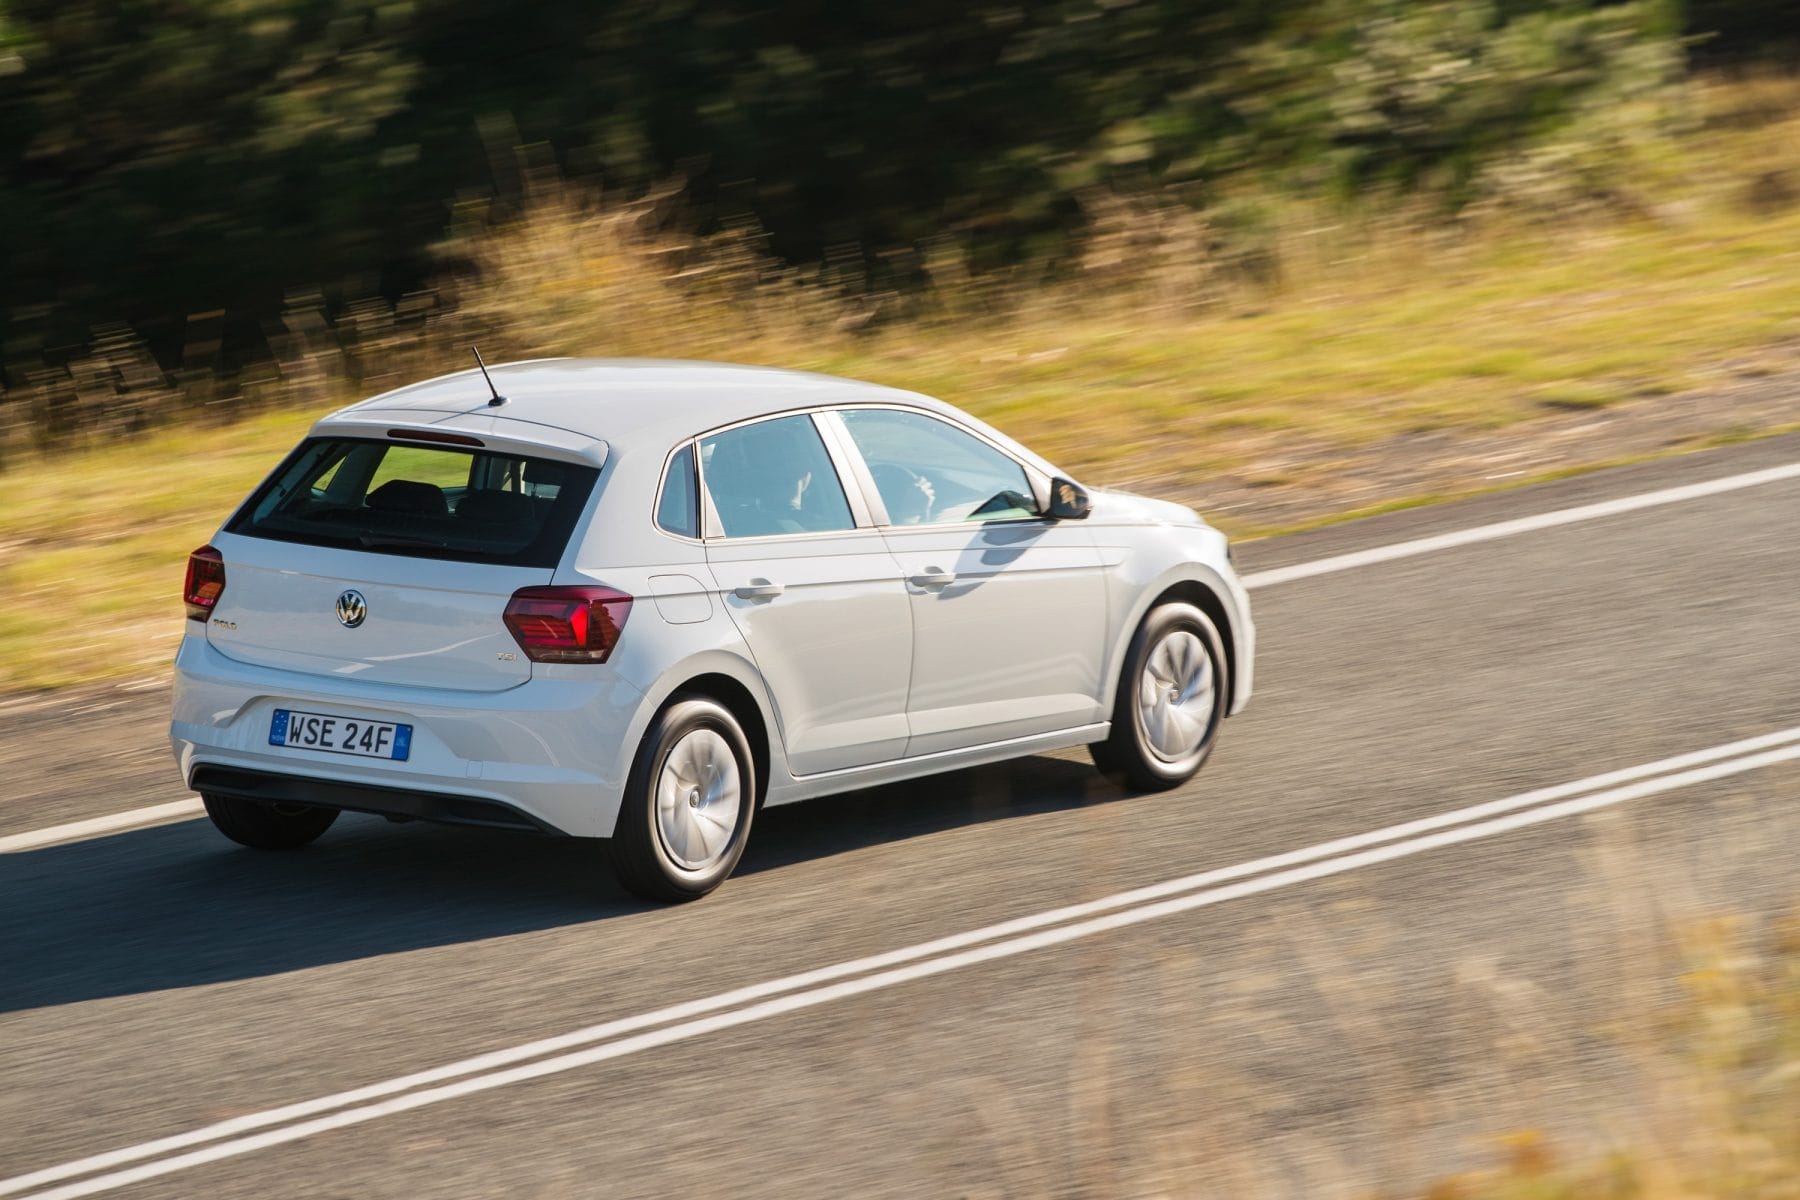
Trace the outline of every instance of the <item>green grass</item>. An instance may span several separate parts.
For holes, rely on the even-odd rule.
[[[310,414],[275,413],[227,426],[163,432],[123,445],[13,464],[0,498],[0,693],[157,675],[166,669],[182,627],[180,594],[187,552],[205,542],[228,512],[311,422]]]

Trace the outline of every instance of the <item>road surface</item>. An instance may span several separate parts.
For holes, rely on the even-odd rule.
[[[0,974],[0,1195],[146,1197],[1011,1196],[1218,1192],[1319,1195],[1405,1185],[1479,1157],[1478,1135],[1543,1124],[1619,1131],[1655,1117],[1643,1067],[1616,1034],[1658,999],[1651,938],[1667,919],[1704,911],[1775,912],[1800,894],[1800,475],[1596,513],[1585,506],[1800,464],[1800,437],[1789,436],[1244,546],[1261,640],[1257,695],[1194,784],[1168,795],[1123,795],[1074,754],[1043,757],[762,813],[739,873],[714,897],[680,909],[647,908],[615,889],[587,844],[345,818],[311,850],[270,856],[235,847],[192,818],[37,845],[34,832],[184,799],[163,745],[164,698],[152,693],[0,712],[10,794],[1,806]],[[1581,518],[1444,545],[1419,540],[1574,509]],[[1285,570],[1360,555],[1298,579]]]

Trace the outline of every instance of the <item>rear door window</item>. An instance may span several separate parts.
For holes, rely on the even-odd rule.
[[[599,474],[593,466],[451,446],[424,446],[375,439],[315,438],[303,443],[226,526],[229,532],[262,538],[390,554],[531,567],[555,567]]]
[[[740,426],[704,438],[700,444],[703,480],[724,535],[731,538],[850,530],[856,525],[835,468],[810,415],[796,415]]]

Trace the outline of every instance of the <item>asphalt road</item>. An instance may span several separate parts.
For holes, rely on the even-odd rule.
[[[346,818],[312,850],[278,857],[235,848],[195,820],[0,856],[0,1179],[702,997],[1153,883],[1800,725],[1800,479],[1259,588],[1253,596],[1262,640],[1257,695],[1194,784],[1170,795],[1124,796],[1074,755],[1044,757],[763,813],[740,872],[714,898],[679,909],[650,909],[616,891],[587,845]],[[1651,1070],[1614,1035],[1658,1001],[1654,936],[1668,918],[1712,910],[1768,914],[1800,897],[1800,763],[1789,762],[893,985],[199,1165],[107,1193],[135,1197],[998,1196],[1232,1193],[1314,1196],[1405,1185],[1480,1156],[1478,1135],[1549,1123],[1576,1138],[1658,1120]],[[14,761],[0,834],[156,803],[184,794],[162,754],[157,696],[73,715],[39,707],[0,715]],[[1249,572],[1800,459],[1791,436],[1256,544],[1239,556]]]

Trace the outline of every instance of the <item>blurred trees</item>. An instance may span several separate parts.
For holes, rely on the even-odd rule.
[[[0,295],[15,338],[21,328],[40,328],[51,346],[82,339],[89,325],[116,320],[153,330],[207,309],[262,314],[278,310],[283,286],[319,281],[321,271],[379,268],[392,244],[387,205],[402,200],[382,166],[382,123],[403,112],[419,77],[402,22],[358,0],[72,0],[7,0],[0,18],[0,170]]]
[[[1061,258],[1080,231],[1086,189],[1175,186],[1202,203],[1248,172],[1270,186],[1428,189],[1452,206],[1480,197],[1487,168],[1584,122],[1603,122],[1679,74],[1684,34],[1717,25],[1709,53],[1758,56],[1794,30],[1794,0],[1635,0],[1214,0],[931,0],[879,5],[748,0],[227,0],[0,0],[0,364],[79,348],[104,324],[125,322],[148,337],[166,362],[180,355],[190,317],[221,311],[228,347],[252,357],[291,289],[318,289],[326,302],[420,287],[448,227],[508,211],[536,168],[628,193],[674,178],[685,182],[689,217],[705,226],[753,220],[790,262],[830,260],[903,284],[934,240],[956,238],[976,265]]]
[[[1722,63],[1775,62],[1791,67],[1800,53],[1800,0],[1688,0],[1685,30],[1694,40],[1695,52],[1703,60]]]

